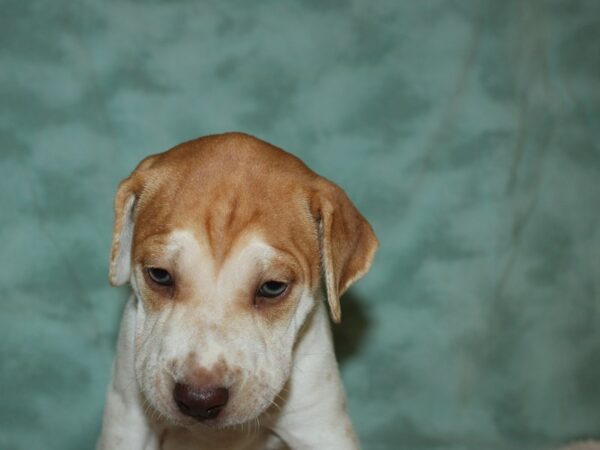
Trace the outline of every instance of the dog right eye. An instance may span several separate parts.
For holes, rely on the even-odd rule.
[[[150,279],[157,284],[163,286],[173,286],[173,280],[171,274],[167,270],[160,268],[148,268],[147,273]]]

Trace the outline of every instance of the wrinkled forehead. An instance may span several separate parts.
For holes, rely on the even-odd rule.
[[[176,229],[165,234],[156,234],[148,237],[134,252],[134,261],[143,266],[151,266],[166,267],[170,270],[189,272],[190,269],[204,280],[223,280],[225,276],[234,282],[256,273],[271,273],[289,280],[303,281],[314,288],[318,272],[318,258],[310,260],[305,256],[305,252],[298,252],[293,247],[282,245],[275,245],[261,233],[248,231],[238,239],[222,260],[216,260],[207,241],[198,237],[198,233],[188,229]]]
[[[165,265],[169,267],[195,267],[204,269],[216,276],[226,264],[233,262],[256,263],[280,261],[299,270],[297,260],[287,252],[271,245],[258,233],[248,233],[235,244],[225,261],[218,265],[211,253],[210,249],[205,240],[200,240],[197,233],[189,229],[176,229],[167,233],[161,233],[150,236],[135,250],[134,257],[136,262],[152,266],[157,265]]]
[[[290,192],[283,196],[281,190],[258,189],[251,184],[234,188],[226,185],[209,188],[186,183],[181,186],[172,183],[142,197],[135,219],[133,254],[134,258],[159,257],[161,252],[167,252],[171,255],[183,255],[182,249],[199,247],[198,255],[210,260],[217,271],[230,258],[237,258],[246,247],[253,248],[258,255],[282,257],[295,264],[311,284],[317,280],[319,269],[319,256],[317,227],[310,213],[308,204],[300,192]]]
[[[156,235],[168,235],[176,230],[188,230],[219,267],[240,243],[248,242],[249,236],[259,237],[268,245],[297,259],[307,272],[314,272],[313,261],[319,261],[317,226],[310,210],[310,198],[316,177],[300,160],[270,145],[248,137],[231,138],[225,141],[218,137],[186,144],[150,158],[140,169],[139,179],[143,181],[134,209],[134,222],[133,251],[144,247],[147,240]]]

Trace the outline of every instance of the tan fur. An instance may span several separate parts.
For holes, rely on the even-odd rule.
[[[113,286],[131,282],[134,293],[123,316],[114,380],[109,391],[100,450],[128,450],[241,449],[277,448],[282,440],[294,448],[315,448],[316,443],[332,450],[359,448],[347,411],[335,360],[325,305],[321,304],[320,279],[323,274],[331,317],[336,323],[341,319],[340,296],[368,270],[378,244],[372,228],[339,187],[311,171],[298,158],[259,139],[238,132],[195,139],[143,160],[118,189],[115,200],[115,218],[109,278]],[[226,388],[229,400],[217,417],[201,424],[181,411],[173,398],[174,386],[183,384],[203,388]],[[286,283],[287,289],[278,298],[268,299],[258,294],[261,285],[270,280]],[[147,270],[158,267],[170,273],[174,284],[167,286],[155,283]],[[255,423],[259,431],[249,436],[243,426]]]
[[[320,271],[324,272],[331,315],[334,321],[339,322],[341,318],[339,298],[351,284],[368,271],[378,244],[372,228],[339,187],[312,172],[296,157],[263,141],[242,133],[229,133],[221,135],[208,136],[184,143],[164,153],[146,158],[120,186],[115,201],[115,214],[110,279],[113,284],[119,284],[113,269],[120,252],[121,232],[127,207],[135,206],[132,263],[151,262],[153,254],[159,254],[162,247],[161,236],[176,228],[195,230],[198,240],[207,243],[218,268],[245,232],[258,231],[275,247],[290,254],[301,266],[302,276],[313,288],[317,288]],[[316,264],[322,258],[323,268]]]

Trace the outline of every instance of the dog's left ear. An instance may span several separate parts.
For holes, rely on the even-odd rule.
[[[328,301],[333,322],[339,323],[341,319],[340,297],[350,286],[368,271],[379,244],[371,226],[355,207],[341,188],[326,180],[320,179],[319,186],[312,196],[311,209],[319,224],[319,235],[322,270],[324,274]]]

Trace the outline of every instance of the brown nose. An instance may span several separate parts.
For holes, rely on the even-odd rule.
[[[173,394],[174,399],[180,411],[184,414],[200,421],[216,418],[227,403],[229,395],[228,391],[225,387],[213,388],[207,388],[189,385],[188,384],[176,383]]]

